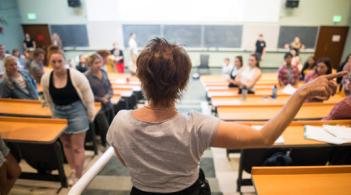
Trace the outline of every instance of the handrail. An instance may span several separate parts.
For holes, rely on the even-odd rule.
[[[111,147],[109,147],[104,153],[93,165],[77,182],[70,190],[68,193],[68,195],[80,195],[83,191],[89,184],[94,178],[102,169],[109,161],[114,155],[114,149]]]

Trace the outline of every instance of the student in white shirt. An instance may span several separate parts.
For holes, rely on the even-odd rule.
[[[233,83],[235,83],[235,79],[239,72],[243,66],[243,61],[242,56],[236,56],[234,61],[234,65],[231,71],[229,77],[230,75],[229,83],[228,87],[230,88],[234,88],[239,86]]]
[[[5,71],[4,62],[5,58],[9,55],[5,53],[5,46],[2,44],[0,44],[0,78],[1,80],[3,76]]]
[[[230,63],[230,60],[227,56],[224,60],[224,63],[222,69],[222,74],[225,75],[230,75],[231,71],[232,71],[233,67]]]
[[[234,82],[231,82],[234,84],[239,86],[239,93],[241,93],[242,89],[247,89],[249,94],[254,94],[255,92],[254,86],[260,78],[262,74],[259,64],[258,58],[256,54],[251,54],[249,58],[249,60],[248,65],[247,65],[242,68],[241,69],[236,77]]]

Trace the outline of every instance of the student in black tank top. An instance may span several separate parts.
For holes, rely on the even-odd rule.
[[[57,88],[54,86],[53,73],[52,71],[50,75],[50,79],[49,90],[51,95],[54,103],[58,105],[68,105],[80,100],[80,99],[77,92],[73,86],[71,81],[70,72],[68,68],[67,71],[67,82],[65,87],[61,88]]]

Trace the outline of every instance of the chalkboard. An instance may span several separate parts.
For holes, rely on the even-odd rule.
[[[87,30],[86,25],[82,25],[80,24],[78,25],[50,25],[51,34],[52,33],[57,33],[60,37],[61,38],[63,47],[88,47],[89,45]]]
[[[301,41],[305,46],[305,48],[309,48],[314,49],[316,44],[316,39],[318,32],[318,27],[316,26],[281,26],[279,31],[279,35],[278,48],[284,48],[284,45],[287,44],[291,43],[296,36],[300,37]]]
[[[132,33],[136,33],[138,47],[142,47],[151,39],[157,36],[161,36],[161,26],[159,25],[123,25],[123,34],[124,44],[127,49],[128,47],[128,43],[130,34]]]
[[[205,26],[204,27],[204,47],[228,48],[241,48],[242,32],[242,26],[236,25],[238,26],[232,25],[228,25],[224,26],[224,25],[219,26],[215,25],[207,25]]]
[[[163,36],[169,41],[178,43],[186,47],[200,47],[202,46],[201,41],[202,33],[201,25],[164,25],[163,28]]]

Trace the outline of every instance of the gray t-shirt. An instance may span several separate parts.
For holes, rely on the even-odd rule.
[[[199,173],[199,163],[204,150],[211,146],[212,140],[220,121],[218,118],[213,117],[194,112],[194,113],[183,114],[179,113],[166,121],[153,123],[140,121],[134,118],[131,110],[127,111],[120,111],[114,119],[107,133],[107,139],[109,143],[117,149],[122,159],[125,163],[131,176],[133,185],[137,188],[143,191],[152,192],[168,193],[182,190],[190,186],[197,180]]]

